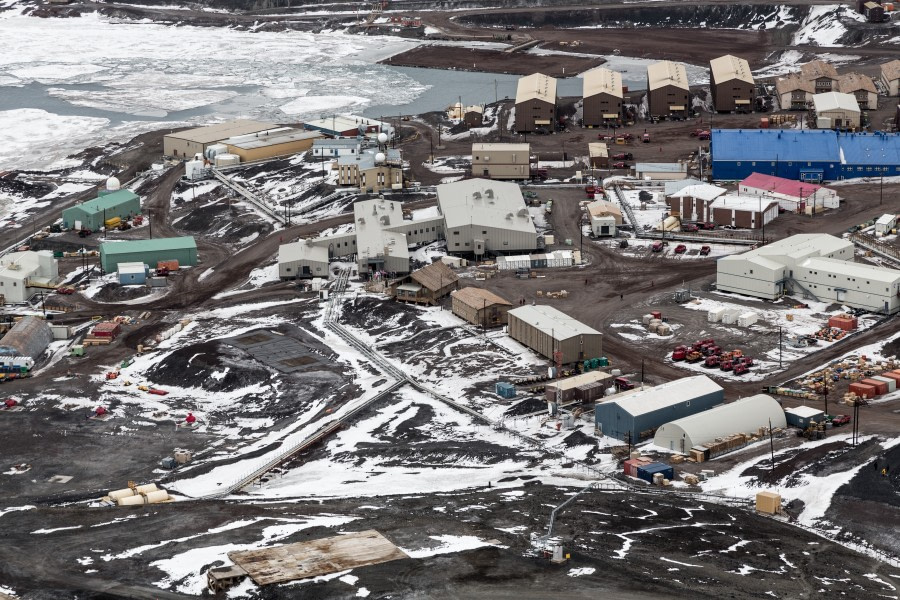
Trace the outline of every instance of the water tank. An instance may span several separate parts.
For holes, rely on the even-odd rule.
[[[380,132],[377,139],[380,144],[384,144],[388,141],[388,137],[387,134],[382,132],[381,134]]]
[[[112,491],[108,494],[111,500],[117,501],[123,498],[133,496],[136,494],[131,488],[126,488]]]
[[[138,506],[144,504],[144,497],[140,495],[135,495],[121,498],[117,500],[118,506]]]
[[[376,164],[379,164],[384,163],[386,157],[384,153],[380,152],[375,155],[375,160]]]
[[[106,189],[109,191],[116,191],[120,189],[120,182],[118,178],[114,177],[109,177],[106,182]]]
[[[610,371],[610,375],[614,377],[618,377],[622,376],[622,374],[621,369],[613,369]]]
[[[139,494],[146,494],[152,492],[159,490],[158,489],[155,483],[150,483],[152,484],[148,484],[136,486],[135,491]]]
[[[146,500],[148,504],[153,504],[163,502],[168,500],[169,498],[167,491],[163,490],[156,490],[146,494]]]
[[[676,217],[670,216],[663,221],[662,226],[663,231],[672,231],[680,228],[680,221]],[[656,228],[658,231],[661,227],[657,224]]]
[[[185,163],[185,177],[190,180],[192,180],[200,176],[200,172],[204,169],[204,164],[202,160],[192,160]]]
[[[236,154],[226,153],[222,153],[214,157],[214,162],[217,167],[221,167],[232,166],[240,164],[240,156]]]

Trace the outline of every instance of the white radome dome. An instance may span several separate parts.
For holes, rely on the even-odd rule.
[[[118,178],[114,177],[107,178],[106,187],[107,191],[116,191],[120,189],[120,182]]]
[[[378,134],[378,142],[383,144],[387,142],[388,141],[388,137],[386,133],[383,132]]]
[[[378,163],[382,163],[384,162],[386,157],[384,153],[378,152],[375,156],[375,162]]]

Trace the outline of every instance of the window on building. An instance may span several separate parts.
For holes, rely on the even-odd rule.
[[[453,233],[454,235],[458,235],[461,233],[458,231],[454,231]]]
[[[456,246],[454,247],[459,247],[460,245],[459,241],[458,243],[457,241],[454,245]]]

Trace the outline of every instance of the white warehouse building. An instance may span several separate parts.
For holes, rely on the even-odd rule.
[[[787,293],[803,294],[820,301],[835,302],[855,308],[888,314],[900,312],[900,270],[862,264],[854,262],[854,245],[850,242],[825,234],[802,234],[789,237],[742,254],[723,257],[717,261],[717,289],[772,300],[776,299]]]
[[[738,433],[754,434],[762,427],[786,428],[786,417],[781,405],[773,397],[763,394],[759,394],[727,404],[723,404],[702,412],[661,425],[656,431],[653,443],[657,446],[686,455],[692,447],[714,441],[715,439]]]
[[[58,277],[58,262],[53,256],[53,252],[46,251],[36,251],[11,252],[0,258],[0,294],[6,303],[23,303],[42,290],[48,293],[56,288],[56,281]]]

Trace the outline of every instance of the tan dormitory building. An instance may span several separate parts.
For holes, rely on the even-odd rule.
[[[686,117],[689,113],[690,105],[690,96],[689,85],[686,70],[683,64],[669,61],[660,61],[647,66],[648,80],[648,104],[650,116],[665,117],[673,116]]]
[[[583,79],[583,125],[588,128],[603,126],[620,118],[622,110],[623,98],[622,78],[620,73],[601,67],[584,72]]]
[[[553,360],[556,352],[560,352],[559,361],[562,365],[591,358],[598,358],[602,356],[602,334],[597,331],[551,306],[543,305],[527,305],[511,309],[508,314],[508,332],[511,337],[549,359]]]
[[[834,66],[821,60],[814,60],[802,66],[800,72],[801,77],[813,83],[815,95],[816,94],[834,91],[838,91],[839,76]]]
[[[451,308],[453,313],[471,324],[482,327],[492,327],[506,325],[508,321],[508,313],[512,306],[510,302],[490,291],[474,287],[467,287],[451,292]]]
[[[256,133],[279,128],[277,124],[241,119],[218,124],[171,133],[164,136],[164,155],[179,158],[192,158],[198,153],[204,153],[207,147],[233,137]]]
[[[866,75],[857,73],[848,73],[839,78],[837,91],[854,96],[860,109],[863,110],[873,110],[877,109],[878,97],[878,92],[872,79]]]
[[[515,101],[515,115],[514,124],[516,132],[525,133],[532,133],[539,130],[550,132],[554,131],[557,115],[557,82],[555,78],[539,73],[535,73],[519,79]]]
[[[325,137],[319,132],[285,128],[233,137],[223,141],[229,153],[239,156],[242,162],[249,162],[268,159],[296,154],[307,151],[312,147],[314,140]]]
[[[754,108],[756,96],[756,86],[748,62],[744,59],[730,55],[727,55],[710,60],[711,88],[714,110],[718,112],[751,112]]]
[[[588,144],[590,167],[593,168],[605,169],[609,167],[609,149],[606,143],[600,142],[592,142]]]
[[[887,95],[895,97],[900,95],[900,59],[896,59],[889,62],[882,64],[880,68],[881,80],[887,91]]]
[[[776,92],[781,110],[803,110],[807,109],[815,93],[815,84],[813,81],[804,79],[802,75],[794,73],[780,78],[776,81]]]
[[[474,143],[472,147],[472,176],[493,179],[526,180],[530,177],[530,145],[526,143]]]

